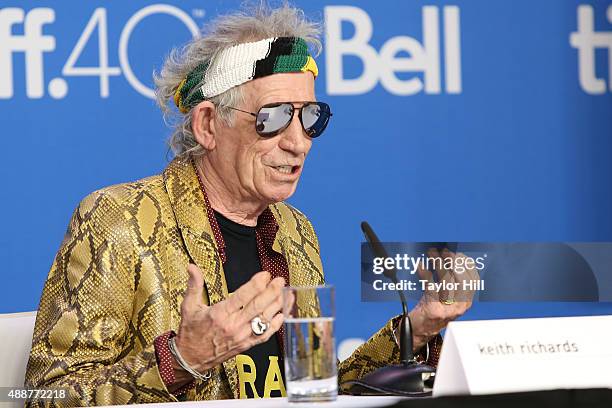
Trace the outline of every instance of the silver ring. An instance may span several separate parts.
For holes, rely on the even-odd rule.
[[[263,320],[261,316],[257,316],[251,320],[251,327],[252,331],[255,335],[259,336],[266,332],[269,326],[268,322]]]

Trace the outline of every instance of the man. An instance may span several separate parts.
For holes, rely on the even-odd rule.
[[[299,286],[324,284],[318,241],[311,224],[301,212],[283,202],[294,193],[312,142],[323,133],[331,116],[330,107],[314,98],[314,81],[318,72],[307,45],[318,48],[318,27],[304,19],[302,11],[286,6],[273,10],[262,7],[254,11],[220,17],[209,34],[192,41],[181,53],[173,53],[156,79],[158,99],[168,115],[167,101],[172,98],[181,114],[170,143],[178,157],[160,175],[98,191],[85,198],[75,212],[48,277],[40,304],[26,377],[27,387],[67,387],[71,398],[64,405],[89,405],[280,396],[285,394],[281,365],[282,287],[288,284]],[[469,307],[469,302],[421,302],[411,313],[416,351],[434,365],[440,345],[439,330]],[[339,382],[361,377],[377,367],[398,362],[399,354],[394,332],[397,319],[392,320],[339,366]]]

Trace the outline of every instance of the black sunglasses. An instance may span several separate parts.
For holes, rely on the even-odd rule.
[[[279,134],[287,128],[292,121],[295,111],[299,110],[298,116],[304,130],[309,137],[315,138],[321,135],[327,126],[329,120],[332,115],[329,105],[323,102],[276,102],[264,105],[255,113],[228,106],[227,107],[234,110],[252,115],[256,118],[256,132],[263,137],[272,137]],[[294,104],[301,104],[301,107],[295,107]]]

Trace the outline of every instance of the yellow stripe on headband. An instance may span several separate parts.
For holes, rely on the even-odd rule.
[[[318,76],[318,67],[314,59],[310,56],[308,56],[306,64],[302,67],[301,71],[304,72],[308,72],[308,71],[312,72],[315,78]]]
[[[183,105],[182,103],[181,92],[182,88],[185,84],[187,79],[185,77],[180,83],[175,92],[174,97],[174,102],[180,112],[185,113],[188,111]]]

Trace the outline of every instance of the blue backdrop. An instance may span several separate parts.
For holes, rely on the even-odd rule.
[[[368,220],[385,241],[612,241],[612,7],[609,1],[508,0],[434,1],[295,1],[309,16],[327,21],[325,48],[318,61],[321,72],[316,84],[318,98],[330,102],[335,116],[325,136],[315,142],[296,194],[290,201],[310,217],[319,235],[327,280],[338,285],[338,337],[367,337],[400,308],[394,303],[360,303],[360,220]],[[1,161],[3,232],[0,236],[1,271],[0,312],[36,310],[44,281],[73,209],[86,194],[101,187],[159,173],[170,159],[164,142],[169,132],[150,96],[151,74],[171,48],[188,40],[195,26],[206,25],[214,15],[239,7],[240,1],[129,1],[37,1],[0,3],[0,130],[5,151]],[[475,305],[465,318],[612,313],[610,303],[502,303]]]

